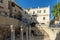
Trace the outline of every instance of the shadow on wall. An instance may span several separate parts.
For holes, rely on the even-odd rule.
[[[57,35],[57,36],[55,40],[60,40],[60,31]]]

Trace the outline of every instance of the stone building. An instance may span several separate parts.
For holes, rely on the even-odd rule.
[[[25,12],[23,9],[14,2],[13,2],[10,0],[0,0],[0,17],[1,21],[0,19],[0,24],[10,24],[8,25],[14,24],[15,26],[15,22],[17,25],[19,23],[19,19],[21,22],[22,18],[22,17]],[[13,20],[17,20],[15,21]],[[25,16],[24,15],[24,17],[25,17]],[[8,18],[7,19],[7,17],[8,17]],[[18,20],[18,22],[17,21]],[[17,22],[17,23],[16,23],[16,22]]]
[[[17,33],[21,33],[19,32],[19,28],[22,25],[23,27],[26,26],[26,24],[25,21],[22,21],[27,14],[28,15],[28,14],[25,13],[25,11],[19,6],[15,2],[12,2],[11,0],[0,0],[0,40],[6,40],[5,38],[7,38],[8,36],[10,36],[10,33],[11,31],[10,31],[10,25],[12,25],[17,28],[15,30],[17,30],[17,31],[15,31],[17,35]],[[26,14],[26,15],[23,14]],[[4,38],[4,37],[6,37]],[[2,38],[2,39],[1,39]]]
[[[42,7],[40,8],[38,7],[39,8],[34,8],[26,9],[26,11],[30,16],[31,14],[31,18],[30,19],[35,22],[37,21],[39,24],[48,25],[50,24],[50,6],[46,7]]]
[[[50,16],[50,7],[48,6],[49,7],[37,8],[32,8],[34,9],[31,8],[27,10],[24,10],[14,2],[13,2],[10,0],[0,0],[0,40],[6,40],[7,39],[8,40],[9,39],[11,35],[11,31],[10,26],[11,24],[15,26],[13,27],[17,27],[15,29],[15,35],[16,33],[15,37],[16,35],[16,40],[20,40],[21,36],[20,38],[20,28],[19,28],[21,24],[24,28],[23,29],[23,36],[25,39],[23,40],[25,40],[29,39],[28,36],[29,34],[30,36],[31,40],[56,40],[54,39],[58,40],[57,39],[59,39],[60,36],[57,37],[59,38],[56,39],[58,33],[60,32],[60,28],[50,28],[49,26],[45,26],[45,25],[49,25],[50,21],[49,14]],[[28,26],[27,23],[32,23],[30,22],[34,23],[32,22],[36,23],[40,23],[34,27],[31,28],[30,26],[28,29],[29,24]],[[41,27],[42,24],[46,24],[42,26]],[[28,32],[29,29],[29,33]],[[27,36],[27,39],[26,38]]]

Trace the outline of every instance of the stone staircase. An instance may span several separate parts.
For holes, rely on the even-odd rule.
[[[55,31],[53,31],[48,27],[44,25],[45,26],[36,25],[37,29],[41,31],[46,37],[45,36],[44,40],[55,40],[56,36],[54,32]]]

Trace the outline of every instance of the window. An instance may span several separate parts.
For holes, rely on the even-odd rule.
[[[21,12],[19,11],[17,12],[21,14]]]
[[[35,14],[35,11],[33,11],[33,14]]]
[[[3,0],[0,0],[1,3],[3,3]]]
[[[43,17],[43,20],[45,20],[45,17]]]
[[[46,10],[44,10],[44,13],[46,13]]]
[[[41,13],[41,10],[38,10],[37,13]]]
[[[15,7],[15,3],[14,5],[13,1],[11,5],[14,7]]]

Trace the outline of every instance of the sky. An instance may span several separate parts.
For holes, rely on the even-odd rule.
[[[50,6],[50,19],[52,20],[53,19],[52,10],[54,5],[58,3],[56,2],[60,2],[60,0],[15,0],[16,3],[21,7],[25,9],[26,8],[32,8],[45,7]]]

